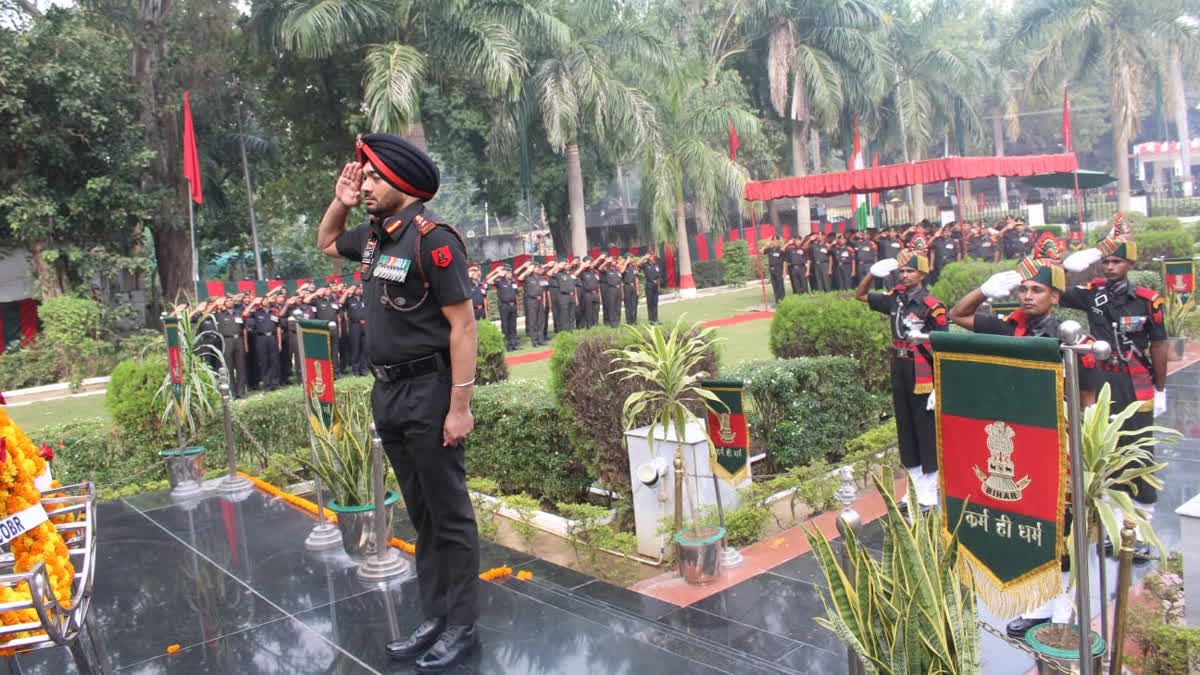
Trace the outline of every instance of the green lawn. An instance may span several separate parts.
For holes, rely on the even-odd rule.
[[[71,397],[26,405],[6,406],[6,412],[26,433],[30,433],[46,425],[63,422],[91,418],[98,418],[107,421],[111,418],[104,406],[105,395],[100,394]]]

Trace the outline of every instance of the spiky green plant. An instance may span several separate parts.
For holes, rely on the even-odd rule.
[[[1121,426],[1137,412],[1144,402],[1136,401],[1117,413],[1110,415],[1111,391],[1107,382],[1098,393],[1096,403],[1084,411],[1080,432],[1082,452],[1084,499],[1091,523],[1098,522],[1111,541],[1119,543],[1122,521],[1127,518],[1139,529],[1145,541],[1158,550],[1166,558],[1165,548],[1145,514],[1136,508],[1127,489],[1139,477],[1155,489],[1161,489],[1164,483],[1155,475],[1166,463],[1155,463],[1150,449],[1155,443],[1173,442],[1182,436],[1175,430],[1158,426],[1149,426],[1133,431],[1122,431]],[[1072,570],[1076,570],[1074,546],[1068,546]],[[1071,541],[1076,520],[1073,518],[1067,541]]]
[[[319,478],[329,497],[342,506],[363,506],[373,503],[372,466],[370,427],[373,420],[369,392],[341,392],[337,394],[333,422],[327,425],[320,415],[311,415],[310,420],[317,461],[313,463],[310,453],[301,451],[296,458],[304,466]],[[319,407],[314,395],[313,406]]]
[[[212,353],[218,361],[220,369],[225,367],[222,351],[202,342],[203,339],[216,335],[214,330],[201,331],[198,327],[204,320],[190,321],[195,309],[190,306],[182,306],[179,310],[179,345],[182,369],[181,406],[171,393],[170,373],[165,374],[162,384],[155,394],[154,400],[163,408],[159,419],[165,426],[178,416],[181,421],[185,446],[197,437],[201,428],[216,415],[216,403],[220,397],[218,386],[218,374],[204,361],[204,357]]]
[[[1184,300],[1184,295],[1179,293],[1168,290],[1165,294],[1164,321],[1164,327],[1169,337],[1190,337],[1195,328],[1197,313],[1200,309],[1197,305],[1195,293],[1189,294]]]
[[[890,469],[885,468],[880,476],[871,476],[877,489],[883,497],[889,512],[883,521],[885,536],[882,557],[878,561],[849,533],[845,543],[852,578],[840,566],[831,545],[819,530],[805,528],[807,539],[826,578],[828,591],[821,595],[827,615],[816,621],[836,634],[861,660],[866,674],[977,673],[980,667],[979,635],[973,588],[962,584],[957,573],[958,557],[957,523],[950,538],[943,537],[937,513],[922,514],[914,499],[915,489],[910,480],[906,497],[914,522],[910,525],[899,512],[893,493],[894,479]]]

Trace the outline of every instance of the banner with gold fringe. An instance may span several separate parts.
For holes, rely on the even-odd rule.
[[[1191,258],[1167,258],[1162,261],[1162,273],[1167,291],[1174,293],[1192,293],[1195,285],[1195,261]]]
[[[706,416],[708,436],[713,445],[714,452],[710,460],[710,468],[717,477],[736,487],[747,479],[749,463],[749,448],[747,423],[745,418],[743,397],[744,383],[739,380],[703,380],[701,384],[703,388],[713,393],[718,400],[706,400],[707,407]]]
[[[1063,368],[1058,340],[1050,338],[1022,338],[964,333],[935,333],[931,335],[937,391],[936,402],[937,439],[943,532],[947,538],[957,525],[960,550],[959,572],[964,581],[972,580],[981,600],[997,617],[1008,618],[1048,601],[1061,592],[1060,559],[1063,553],[1065,490],[1067,470],[1067,442],[1063,400]]]
[[[180,320],[179,316],[167,316],[163,318],[168,354],[168,372],[171,394],[173,398],[177,420],[181,425],[184,420],[184,414],[182,390],[183,372],[183,359],[181,347]]]
[[[304,351],[305,393],[307,407],[314,430],[334,426],[334,379],[333,374],[331,340],[329,321],[321,320],[299,319]]]

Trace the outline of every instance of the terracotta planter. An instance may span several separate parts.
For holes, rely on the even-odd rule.
[[[331,499],[326,507],[337,514],[337,525],[342,535],[343,547],[348,556],[355,560],[362,560],[376,552],[376,514],[374,504],[362,506],[343,506]],[[384,511],[387,522],[385,530],[391,533],[393,506],[400,498],[400,494],[390,491],[386,493]]]
[[[677,545],[680,575],[690,584],[702,585],[714,582],[721,572],[721,556],[725,534],[725,528],[702,526],[684,529],[674,534],[673,541]]]

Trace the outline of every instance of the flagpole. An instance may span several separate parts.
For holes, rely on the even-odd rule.
[[[190,237],[192,258],[193,297],[198,300],[198,253],[196,247],[196,243],[194,219],[194,207],[191,195],[190,189],[187,199],[189,216]]]

